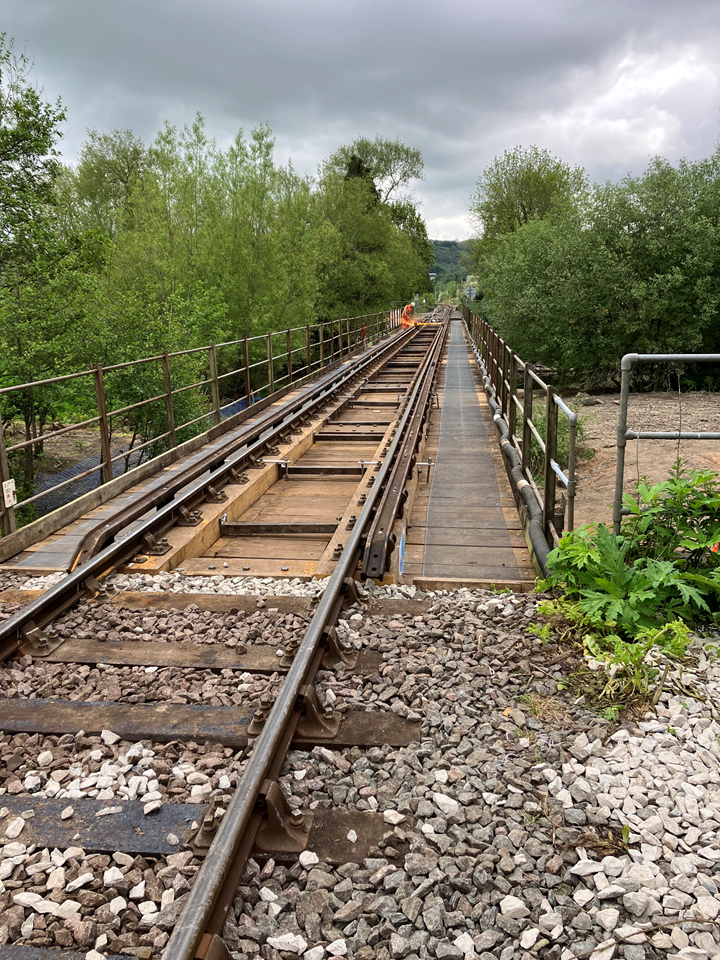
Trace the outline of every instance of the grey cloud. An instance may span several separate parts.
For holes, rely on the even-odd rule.
[[[225,141],[238,129],[268,120],[277,136],[279,158],[292,157],[298,169],[312,173],[323,156],[358,134],[398,137],[423,149],[427,179],[418,189],[426,215],[463,234],[468,200],[477,176],[497,152],[517,144],[535,142],[587,168],[592,179],[618,178],[631,168],[640,170],[659,142],[669,157],[707,155],[718,137],[720,6],[713,0],[681,4],[671,0],[609,0],[593,4],[567,0],[451,0],[442,5],[424,0],[203,0],[125,0],[109,3],[80,0],[5,0],[3,27],[33,54],[47,94],[62,96],[70,116],[63,150],[72,160],[88,127],[130,127],[149,140],[166,118],[176,123],[189,122],[197,109],[206,116],[210,133]],[[653,88],[653,77],[678,62],[678,77]],[[694,57],[682,78],[683,58]]]

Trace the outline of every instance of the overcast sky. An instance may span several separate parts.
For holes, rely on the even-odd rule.
[[[652,156],[701,158],[713,152],[720,138],[720,2],[714,0],[407,0],[0,0],[0,27],[35,59],[35,74],[50,98],[61,96],[69,114],[62,152],[72,163],[88,127],[107,129],[129,127],[148,142],[165,119],[177,124],[189,123],[198,109],[205,115],[209,133],[225,144],[239,129],[268,121],[277,137],[277,160],[292,159],[297,171],[314,173],[320,160],[358,135],[396,137],[423,150],[427,178],[416,189],[432,239],[461,239],[472,234],[466,214],[476,178],[493,157],[509,147],[534,143],[586,169],[593,180],[618,179],[628,172],[640,172]]]

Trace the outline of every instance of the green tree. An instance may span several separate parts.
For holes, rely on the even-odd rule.
[[[574,199],[581,195],[586,185],[585,172],[580,168],[571,166],[534,145],[528,148],[518,146],[498,157],[483,171],[476,184],[476,191],[471,200],[471,214],[480,229],[480,241],[476,248],[476,255],[481,258],[503,236],[513,232],[532,221],[544,218],[557,205]]]
[[[363,177],[369,173],[383,203],[389,202],[391,198],[397,199],[398,192],[406,190],[414,179],[424,179],[424,166],[421,152],[418,148],[406,146],[399,139],[391,140],[377,136],[373,139],[362,137],[358,138],[350,144],[340,147],[327,161],[327,171],[342,176],[353,170],[361,169]],[[360,175],[355,171],[354,176]]]

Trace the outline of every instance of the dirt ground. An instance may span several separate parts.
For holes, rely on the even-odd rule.
[[[619,414],[619,399],[603,395],[597,405],[583,407],[580,415],[585,426],[586,442],[595,452],[593,459],[581,461],[576,471],[578,481],[575,508],[575,526],[597,521],[612,524],[612,503],[614,495],[616,460],[616,433]],[[704,432],[720,432],[720,393],[697,392],[678,395],[673,393],[631,394],[628,413],[628,428],[632,430],[662,431],[673,430]],[[710,468],[720,473],[720,441],[627,441],[624,490],[631,493],[638,478],[646,477],[653,482],[664,480],[679,455],[692,468]]]

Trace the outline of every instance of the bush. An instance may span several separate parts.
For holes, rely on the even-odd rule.
[[[679,460],[666,481],[650,486],[644,481],[637,484],[635,496],[626,495],[623,502],[631,514],[623,520],[620,536],[616,536],[603,524],[587,526],[566,534],[547,558],[551,574],[545,586],[563,589],[565,597],[543,607],[546,614],[560,615],[581,633],[586,650],[598,661],[610,666],[611,680],[618,671],[625,690],[648,695],[650,680],[659,673],[651,662],[659,652],[670,658],[682,658],[689,643],[691,625],[720,620],[720,478],[711,471],[687,471]]]

